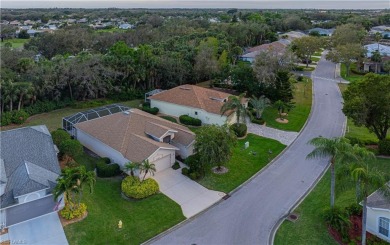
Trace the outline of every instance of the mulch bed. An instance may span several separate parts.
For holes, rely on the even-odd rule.
[[[81,217],[72,219],[70,220],[64,219],[59,213],[58,211],[58,215],[60,219],[60,221],[63,227],[64,227],[70,224],[78,222],[83,220],[87,217],[88,213],[88,211],[86,211]]]

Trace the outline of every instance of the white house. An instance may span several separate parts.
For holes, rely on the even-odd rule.
[[[157,107],[161,113],[177,117],[184,115],[188,115],[194,118],[200,119],[205,124],[213,124],[222,125],[225,123],[232,124],[236,122],[236,118],[234,113],[228,116],[220,113],[221,108],[231,94],[226,93],[214,90],[193,85],[182,85],[162,92],[154,95],[148,98],[150,101],[151,107]]]
[[[109,157],[111,161],[119,164],[122,169],[127,162],[142,162],[146,159],[155,164],[157,172],[164,170],[172,166],[175,161],[175,156],[179,154],[182,158],[186,158],[190,155],[192,155],[194,150],[195,134],[186,127],[169,121],[142,111],[137,109],[131,109],[126,111],[113,114],[75,124],[75,138],[86,147],[101,157]]]
[[[61,197],[58,204],[53,198],[52,191],[56,184],[56,180],[61,172],[57,157],[58,150],[53,143],[51,136],[45,125],[40,126],[28,127],[0,132],[1,145],[0,154],[0,228],[8,227],[52,212],[62,208],[64,205],[64,201]]]
[[[378,191],[376,191],[368,197],[367,202],[367,231],[388,242],[390,242],[390,201],[384,197],[382,193]]]

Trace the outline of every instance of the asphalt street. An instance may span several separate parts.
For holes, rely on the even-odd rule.
[[[322,59],[313,75],[314,79],[314,103],[311,116],[306,127],[291,146],[271,165],[228,199],[215,206],[169,233],[152,241],[152,244],[195,244],[199,245],[204,244],[220,245],[233,244],[269,244],[271,232],[281,218],[288,214],[291,208],[295,206],[321,175],[327,166],[327,160],[306,160],[306,155],[314,148],[306,143],[311,139],[318,136],[331,137],[342,136],[345,118],[342,112],[342,98],[335,80],[333,80],[335,72],[335,65]]]

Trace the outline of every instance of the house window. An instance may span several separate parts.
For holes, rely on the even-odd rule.
[[[390,219],[384,217],[380,217],[379,220],[379,233],[387,237],[389,237]]]
[[[195,115],[198,115],[198,113],[199,112],[195,111]]]

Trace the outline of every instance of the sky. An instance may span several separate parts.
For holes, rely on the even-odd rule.
[[[61,8],[108,8],[112,7],[121,8],[250,8],[255,8],[259,9],[264,8],[271,8],[298,9],[302,8],[341,9],[390,9],[390,0],[306,0],[222,0],[213,1],[201,0],[119,0],[47,0],[0,0],[1,8],[52,8],[56,7]]]

